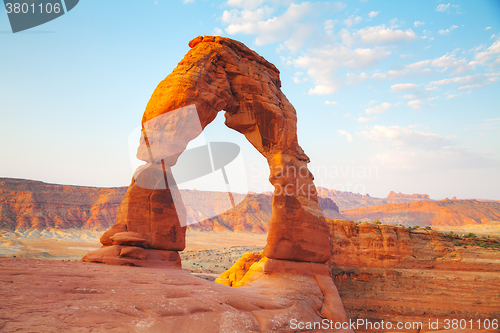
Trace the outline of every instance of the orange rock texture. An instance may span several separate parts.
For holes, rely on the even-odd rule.
[[[475,321],[496,318],[500,315],[500,250],[500,241],[497,237],[468,238],[453,236],[424,229],[409,230],[401,227],[361,223],[357,225],[351,221],[327,220],[331,230],[333,255],[328,264],[330,271],[344,304],[348,317],[353,320],[368,319],[372,321],[413,322],[423,323],[421,332],[433,331],[429,329],[429,321],[439,321],[439,329],[445,329],[445,319],[471,319]],[[375,332],[371,329],[360,329],[356,332]],[[474,332],[474,330],[463,330],[458,332]],[[417,332],[417,330],[405,330],[405,332]]]
[[[268,161],[271,173],[269,179],[275,187],[267,243],[264,253],[268,258],[287,260],[315,262],[326,262],[331,256],[328,229],[318,201],[312,173],[306,168],[309,160],[298,143],[296,111],[280,89],[281,85],[278,71],[275,66],[241,43],[227,38],[206,36],[196,38],[189,43],[191,49],[170,75],[160,82],[148,103],[142,119],[143,127],[152,124],[152,133],[168,131],[168,143],[156,150],[166,156],[160,162],[152,157],[150,143],[145,134],[137,155],[147,163],[138,177],[133,179],[118,212],[117,223],[127,225],[128,231],[139,233],[146,241],[146,247],[154,249],[179,251],[184,249],[185,227],[181,226],[179,217],[183,208],[173,204],[177,191],[162,182],[163,174],[171,178],[170,169],[189,142],[197,136],[217,115],[218,111],[225,110],[225,125],[243,134]],[[186,117],[169,118],[164,122],[160,116],[194,105],[201,125],[199,129],[185,124]],[[154,188],[143,188],[142,182],[155,184]]]
[[[328,220],[332,242],[332,256],[329,262],[330,265],[353,266],[360,267],[391,267],[398,263],[407,259],[413,255],[413,251],[412,242],[409,235],[409,230],[403,227],[365,223],[357,225],[351,221],[341,220]]]
[[[291,325],[292,321],[318,323],[325,320],[334,322],[347,320],[340,299],[325,264],[297,262],[279,263],[272,271],[280,269],[280,273],[267,271],[261,278],[244,287],[232,288],[199,278],[182,269],[171,268],[131,267],[51,260],[39,260],[15,258],[0,258],[0,295],[2,302],[0,309],[0,331],[5,332],[116,332],[179,333],[260,332],[298,332]],[[354,332],[351,330],[328,330],[323,332]],[[292,272],[304,272],[298,276]]]

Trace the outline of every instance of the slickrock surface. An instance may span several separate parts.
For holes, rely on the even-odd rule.
[[[298,144],[296,111],[280,89],[281,85],[278,71],[275,66],[241,43],[227,38],[206,36],[199,36],[189,43],[191,49],[173,71],[155,89],[143,115],[142,124],[145,129],[137,157],[148,162],[132,180],[117,215],[117,224],[127,224],[128,231],[140,233],[147,241],[147,247],[152,249],[180,251],[184,249],[185,228],[180,223],[184,208],[173,204],[179,192],[162,177],[172,178],[170,169],[190,141],[199,135],[206,126],[215,119],[219,111],[225,110],[225,125],[243,134],[249,141],[267,160],[271,169],[270,182],[275,186],[267,243],[264,252],[267,258],[324,263],[331,257],[329,235],[325,219],[319,205],[312,175],[307,168],[309,159]],[[195,105],[201,128],[189,124]],[[150,142],[145,133],[149,131],[155,139]],[[155,184],[152,188],[140,184]],[[158,156],[154,157],[153,150]]]
[[[191,332],[291,332],[289,325],[291,319],[302,321],[321,321],[319,314],[328,318],[336,316],[334,304],[324,305],[324,294],[328,295],[329,302],[341,300],[329,295],[334,292],[324,281],[328,276],[322,264],[292,263],[288,265],[308,265],[306,275],[288,274],[281,262],[281,269],[275,269],[278,273],[269,273],[249,286],[234,288],[200,279],[181,269],[174,269],[114,266],[99,264],[13,258],[0,258],[0,331],[5,332],[69,332],[170,332],[174,333]]]

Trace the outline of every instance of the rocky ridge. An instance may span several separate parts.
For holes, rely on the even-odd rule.
[[[353,209],[341,211],[341,213],[346,219],[350,219],[355,221],[362,220],[367,220],[372,221],[379,220],[382,222],[392,224],[400,224],[406,226],[456,226],[474,224],[481,224],[498,223],[500,220],[500,201],[458,200],[442,200],[440,201],[422,201],[399,204],[391,204]]]

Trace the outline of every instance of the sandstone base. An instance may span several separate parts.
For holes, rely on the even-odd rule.
[[[329,329],[305,330],[294,329],[293,322],[321,322],[325,317],[324,309],[330,297],[317,277],[278,273],[267,274],[247,286],[233,288],[201,279],[182,269],[133,267],[74,262],[12,258],[0,258],[0,292],[2,303],[0,310],[0,332],[110,332],[187,333],[200,332],[209,333],[232,332],[295,332],[299,331],[320,332],[341,332]]]
[[[139,247],[127,246],[113,245],[111,246],[104,246],[97,250],[95,250],[90,252],[81,260],[86,262],[105,263],[104,264],[146,267],[164,267],[181,268],[181,260],[177,251],[146,249]]]

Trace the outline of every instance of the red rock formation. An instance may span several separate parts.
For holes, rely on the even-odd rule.
[[[500,315],[500,299],[498,295],[500,291],[500,251],[500,241],[497,237],[471,238],[447,235],[422,228],[410,231],[401,227],[363,223],[357,225],[351,221],[328,220],[332,236],[332,248],[334,252],[328,264],[349,318],[353,320],[368,319],[372,322],[418,322],[423,324],[421,332],[427,332],[429,320],[433,322],[439,320],[439,329],[444,329],[445,319],[456,319],[471,318],[475,321],[496,318]],[[356,332],[374,332],[363,327]],[[473,330],[465,330],[461,332],[473,332]]]
[[[354,222],[345,220],[327,220],[329,226],[332,239],[332,256],[329,262],[330,265],[353,266],[360,267],[391,267],[400,262],[403,261],[413,254],[412,244],[409,235],[409,230],[403,227],[365,223],[356,225]]]
[[[7,178],[0,178],[0,228],[9,230],[22,229],[47,229],[52,228],[61,229],[76,228],[105,230],[112,224],[116,217],[116,213],[127,188],[104,188],[48,184],[38,181]]]
[[[166,178],[171,177],[170,168],[185,149],[190,140],[194,139],[216,116],[219,111],[225,110],[225,125],[243,134],[268,161],[271,170],[270,181],[275,187],[267,245],[264,252],[268,258],[315,262],[326,262],[330,256],[328,230],[317,197],[312,175],[307,168],[308,158],[298,144],[296,111],[280,90],[281,84],[277,68],[241,43],[227,38],[206,36],[196,38],[189,44],[191,49],[170,75],[159,84],[147,105],[142,121],[144,130],[138,157],[147,163],[128,188],[117,217],[117,223],[127,224],[128,231],[140,233],[150,248],[169,250],[182,250],[184,246],[185,227],[180,226],[184,209],[174,200],[177,194]],[[193,113],[193,105],[200,123],[199,128],[186,123]],[[147,136],[156,138],[150,142]],[[154,186],[140,186],[147,183]],[[160,135],[166,131],[169,135]]]
[[[407,226],[423,226],[430,225],[457,226],[467,224],[472,224],[487,223],[491,221],[500,221],[500,202],[496,201],[456,200],[443,200],[441,201],[421,201],[401,204],[366,207],[341,211],[341,213],[345,218],[357,221],[367,219],[373,221],[377,219],[385,223],[400,224]]]
[[[393,191],[391,191],[387,197],[388,199],[403,198],[410,198],[425,199],[429,199],[429,195],[427,194],[404,194],[400,192],[396,193]]]
[[[53,228],[62,229],[72,228],[85,229],[107,229],[115,222],[117,213],[126,191],[127,187],[109,188],[104,188],[49,184],[41,182],[21,179],[0,178],[0,228],[5,230],[26,229],[36,228],[40,230]],[[207,231],[229,231],[248,232],[264,234],[268,232],[272,208],[272,193],[268,194],[249,194],[240,203],[230,210],[199,223],[188,226],[188,229]],[[187,214],[197,215],[201,213],[205,216],[212,216],[214,212],[221,211],[220,206],[221,198],[227,197],[227,193],[192,190],[180,190],[183,198],[189,207],[197,207],[187,209]],[[325,216],[329,218],[342,218],[337,205],[329,198],[318,197],[319,204]],[[127,230],[125,224],[116,224],[123,231]],[[110,240],[109,243],[103,245],[112,245]]]

